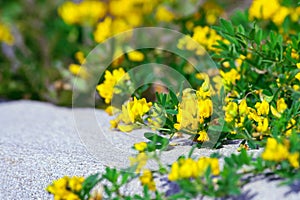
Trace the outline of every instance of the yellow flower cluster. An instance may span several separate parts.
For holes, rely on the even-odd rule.
[[[287,127],[286,128],[285,134],[286,136],[290,136],[292,133],[294,127],[295,129],[296,121],[295,119],[291,119],[288,123]],[[297,131],[300,132],[299,128]]]
[[[142,117],[149,111],[152,105],[152,102],[147,102],[145,98],[138,100],[134,97],[133,101],[130,101],[125,104],[122,105],[122,109],[120,114],[116,117],[116,119],[110,121],[112,128],[117,128],[122,131],[124,132],[128,132],[133,130],[136,126],[138,127],[139,126],[134,123],[141,120],[142,122]]]
[[[76,61],[80,64],[71,63],[69,66],[69,70],[73,75],[78,76],[84,79],[88,79],[89,75],[86,69],[80,66],[85,62],[85,57],[83,52],[79,51],[78,50],[75,54]]]
[[[287,104],[285,102],[284,98],[281,98],[277,100],[276,105],[277,109],[272,106],[270,106],[271,113],[276,117],[280,118],[282,113],[287,109]]]
[[[244,123],[245,119],[250,112],[249,112],[251,108],[247,106],[247,104],[246,99],[242,99],[238,104],[234,102],[228,102],[228,104],[223,108],[225,111],[225,121],[229,123],[233,121],[234,121],[234,126],[237,128],[242,128]],[[234,134],[238,133],[234,130],[230,133]]]
[[[300,14],[300,6],[299,6],[295,8],[289,8],[281,5],[279,0],[273,0],[270,4],[270,1],[266,0],[254,0],[252,3],[251,7],[249,9],[249,15],[250,19],[254,19],[254,18],[273,21],[276,25],[280,26],[283,22],[287,16],[291,16],[292,21],[296,22],[299,18]]]
[[[200,177],[204,174],[209,167],[210,167],[212,175],[216,175],[215,176],[219,175],[220,171],[219,166],[219,162],[217,158],[202,157],[197,160],[194,160],[190,158],[184,159],[186,158],[182,158],[172,164],[170,174],[169,172],[168,178],[169,180],[174,181],[181,179],[195,178]]]
[[[145,15],[150,14],[154,11],[157,6],[156,15],[157,20],[169,22],[175,18],[174,14],[163,6],[158,6],[160,1],[158,0],[112,0],[108,1],[90,0],[84,0],[77,3],[71,1],[67,1],[58,8],[58,12],[62,19],[68,24],[78,24],[84,26],[89,26],[95,28],[94,35],[95,41],[100,43],[109,37],[115,34],[140,26],[143,22]]]
[[[182,38],[180,38],[177,44],[177,48],[184,50],[194,51],[197,55],[204,55],[205,53],[205,49],[201,46],[189,36],[185,36]]]
[[[124,31],[131,29],[131,26],[126,23],[123,18],[118,19],[114,19],[108,16],[103,21],[98,23],[95,31],[94,32],[94,37],[95,41],[99,43],[103,41],[111,36]]]
[[[160,7],[159,5],[156,11],[156,16],[155,16],[158,21],[169,22],[171,22],[175,17],[174,13],[173,13],[164,6],[161,5]]]
[[[216,31],[212,29],[207,26],[202,27],[200,26],[196,26],[193,30],[193,34],[192,38],[204,47],[205,49],[213,51],[217,51],[217,49],[212,45],[217,45],[217,41],[220,40],[221,40],[226,43],[228,43],[228,41],[224,39],[219,35],[218,35]]]
[[[121,92],[120,91],[114,87],[118,84],[121,84],[118,82],[123,82],[131,79],[127,73],[126,74],[123,68],[118,68],[120,69],[114,69],[112,73],[106,69],[104,77],[105,79],[102,84],[99,84],[96,88],[100,96],[105,99],[105,103],[108,104],[110,103],[113,97],[113,94],[117,94]]]
[[[129,157],[131,167],[132,166],[136,166],[136,171],[134,172],[139,173],[142,169],[147,163],[148,159],[148,158],[147,154],[145,152],[141,152],[135,157]]]
[[[136,62],[140,62],[144,60],[144,54],[142,52],[138,51],[134,50],[136,51],[132,51],[127,54],[130,61]]]
[[[238,114],[238,104],[234,102],[230,102],[224,107],[225,113],[225,121],[228,122],[229,122],[233,121]]]
[[[71,1],[67,1],[58,8],[58,12],[59,14],[66,23],[71,24],[76,24],[92,26],[93,25],[101,18],[106,14],[107,7],[106,4],[100,1],[92,0],[84,0],[79,3],[75,3]]]
[[[141,152],[145,151],[145,150],[147,147],[147,143],[145,142],[138,142],[140,143],[136,143],[135,142],[134,147],[137,151]]]
[[[299,152],[290,153],[289,150],[289,144],[288,142],[284,142],[287,144],[282,144],[276,141],[276,139],[272,138],[268,138],[266,146],[264,151],[262,154],[262,158],[265,160],[269,161],[280,162],[286,160],[288,160],[291,166],[295,168],[299,168]]]
[[[73,64],[73,63],[69,65],[69,70],[73,75],[78,76],[84,79],[87,79],[89,75],[88,74],[88,73],[85,68],[81,67],[81,65],[75,64]]]
[[[0,42],[3,42],[9,45],[13,45],[14,41],[14,39],[13,35],[12,35],[10,30],[9,27],[4,24],[0,23]]]
[[[148,186],[149,190],[155,191],[156,190],[156,186],[153,178],[152,172],[150,170],[146,169],[145,171],[144,169],[142,176],[139,177],[140,181],[141,181],[142,185],[144,185]]]
[[[225,107],[223,108],[225,112],[225,121],[229,123],[233,121],[235,122],[235,127],[240,128],[244,126],[244,122],[246,117],[251,120],[257,123],[256,130],[258,133],[262,133],[267,134],[269,129],[269,121],[268,116],[270,111],[270,109],[272,114],[276,117],[280,117],[283,112],[287,109],[287,105],[285,102],[284,98],[279,98],[277,101],[277,109],[272,106],[270,106],[268,102],[264,100],[261,102],[257,102],[254,107],[256,108],[248,107],[247,104],[246,99],[241,100],[238,105],[236,102],[229,101]],[[234,130],[232,133],[236,133]]]
[[[224,84],[227,88],[233,85],[235,85],[237,80],[240,80],[241,77],[239,72],[235,69],[233,67],[230,71],[226,72],[225,72],[221,70],[220,73],[221,77],[223,78],[222,80]]]
[[[212,114],[213,110],[213,104],[211,98],[210,100],[210,95],[209,88],[205,88],[210,85],[208,85],[204,82],[199,90],[195,92],[190,89],[186,89],[183,91],[182,100],[178,106],[178,114],[176,115],[177,121],[173,126],[178,130],[186,130],[191,133],[196,134],[199,128],[199,124],[203,124],[205,119],[209,118]],[[198,140],[202,142],[209,140],[207,133],[203,130],[198,132],[199,136]]]
[[[298,72],[295,76],[296,79],[300,81],[300,72]],[[296,65],[299,70],[300,68],[300,63],[297,63]]]
[[[224,11],[223,11],[222,7],[221,7],[213,1],[205,1],[205,2],[202,6],[203,9],[205,13],[205,19],[207,23],[207,24],[211,25],[215,24]]]
[[[158,2],[157,0],[143,0],[145,1],[137,0],[112,0],[108,2],[108,6],[107,4],[108,9],[106,17],[102,21],[97,24],[94,34],[95,41],[99,43],[103,41],[109,37],[115,34],[131,29],[141,25],[142,24],[144,15],[151,13]]]
[[[70,200],[80,200],[79,196],[77,194],[82,188],[82,184],[84,180],[84,177],[79,177],[75,176],[73,177],[69,177],[65,176],[65,177],[59,179],[53,182],[53,184],[48,186],[46,190],[50,193],[54,195],[54,199],[57,200],[67,199]]]

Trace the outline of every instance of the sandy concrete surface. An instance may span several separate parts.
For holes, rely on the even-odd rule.
[[[0,104],[0,199],[51,199],[51,195],[47,194],[45,187],[54,180],[65,175],[81,175],[86,176],[92,173],[99,172],[103,172],[105,166],[115,166],[119,168],[125,167],[129,165],[128,157],[134,155],[134,151],[130,147],[136,142],[144,140],[143,136],[144,130],[138,130],[129,134],[110,130],[109,125],[110,118],[103,111],[86,108],[78,108],[74,109],[59,107],[46,103],[30,101],[16,101],[12,102],[5,102]],[[247,185],[243,190],[243,195],[235,199],[300,199],[300,194],[295,192],[298,186],[290,187],[277,187],[278,181],[269,181],[265,179],[255,181]],[[170,163],[176,160],[179,155],[187,154],[190,148],[188,145],[183,145],[166,152],[162,156],[164,162]],[[224,155],[229,155],[234,152],[236,153],[237,144],[233,144],[219,150],[203,149],[199,149],[195,151],[195,156],[208,156],[214,152],[218,152]],[[122,189],[127,193],[131,194],[140,191],[139,182],[134,180],[128,187]],[[257,155],[260,151],[252,151]],[[150,162],[149,167],[153,167]]]

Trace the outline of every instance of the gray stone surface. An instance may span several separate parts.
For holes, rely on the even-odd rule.
[[[55,179],[59,178],[65,175],[81,175],[86,176],[92,173],[99,172],[103,172],[105,166],[115,166],[121,168],[129,165],[128,157],[133,155],[134,151],[130,148],[134,142],[144,140],[143,135],[144,130],[138,130],[129,134],[109,130],[109,117],[102,110],[86,109],[73,109],[58,107],[47,103],[28,101],[18,101],[14,102],[0,103],[0,199],[52,199],[47,193],[44,188]],[[258,180],[248,185],[244,188],[244,195],[239,199],[300,199],[299,194],[293,193],[288,196],[283,195],[291,189],[287,187],[276,188],[277,181]],[[182,154],[187,154],[190,148],[189,146],[177,146],[173,149],[166,152],[162,155],[164,161],[168,163],[175,161],[178,156]],[[237,145],[227,145],[226,147],[218,150],[204,149],[195,150],[195,156],[208,156],[213,152],[218,152],[225,155],[229,155],[236,151]],[[140,191],[139,182],[134,180],[127,188],[123,188],[124,192],[131,194]],[[260,151],[252,151],[257,155]],[[155,166],[150,163],[150,168]]]

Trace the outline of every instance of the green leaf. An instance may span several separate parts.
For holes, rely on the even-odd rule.
[[[91,175],[86,178],[82,184],[82,189],[80,193],[80,196],[84,198],[86,197],[89,198],[90,191],[100,182],[101,178],[99,178],[99,173],[96,173],[98,174]]]
[[[234,167],[235,166],[234,162],[231,157],[225,157],[224,159],[226,164],[230,167]]]
[[[173,91],[169,91],[171,92],[169,93],[173,103],[176,105],[178,105],[179,102],[177,97],[175,93]]]
[[[258,145],[252,140],[248,140],[247,142],[250,148],[253,149],[258,149]]]
[[[221,18],[220,21],[220,23],[225,29],[229,34],[234,35],[234,29],[231,22]]]
[[[161,95],[162,97],[162,105],[165,106],[166,104],[167,95],[162,93]]]
[[[174,115],[178,114],[178,111],[173,109],[166,109],[166,113]]]
[[[243,164],[249,165],[251,160],[251,159],[248,155],[246,150],[244,149],[242,149],[240,155],[241,161],[242,159]]]
[[[149,143],[150,147],[154,145],[155,147],[155,149],[159,149],[163,150],[164,149],[168,146],[169,142],[170,141],[166,138],[160,136],[154,133],[149,132],[145,132],[147,133],[144,133],[144,137],[150,140],[153,143]],[[149,151],[153,151],[153,147],[149,149],[147,150]]]
[[[254,39],[257,45],[261,45],[260,44],[262,40],[263,34],[262,29],[258,29],[257,33],[255,34]]]

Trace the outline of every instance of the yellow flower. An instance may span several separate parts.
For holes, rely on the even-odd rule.
[[[197,41],[195,41],[189,36],[185,36],[182,38],[180,38],[177,44],[177,47],[180,49],[184,50],[195,51],[196,54],[199,55],[204,55],[205,53],[205,49],[200,45],[198,45]]]
[[[187,30],[191,31],[194,26],[194,22],[192,21],[187,21],[185,24],[185,28],[186,26]]]
[[[291,53],[291,57],[294,59],[298,60],[299,59],[299,55],[297,51],[294,49],[292,49]]]
[[[212,101],[207,97],[211,96],[209,91],[205,92],[203,91],[202,87],[197,91],[196,92],[191,89],[185,89],[183,92],[182,101],[179,103],[178,108],[178,114],[176,115],[177,121],[177,123],[173,125],[177,130],[184,129],[186,129],[192,133],[196,134],[199,126],[199,123],[203,124],[205,119],[210,117],[212,115],[213,109],[213,105]]]
[[[109,104],[111,101],[114,93],[117,93],[117,90],[114,89],[115,85],[119,82],[117,81],[125,81],[130,79],[128,74],[126,73],[125,72],[123,68],[118,68],[120,69],[114,69],[112,73],[106,69],[104,77],[105,78],[104,82],[96,87],[100,96],[105,99],[105,103]]]
[[[112,35],[114,35],[128,30],[132,28],[133,28],[125,19],[121,18],[115,18],[112,22],[112,28],[111,26]]]
[[[132,51],[128,53],[128,56],[129,60],[136,62],[140,62],[144,60],[144,54],[142,52],[138,51]]]
[[[3,42],[9,45],[13,45],[14,41],[14,39],[13,35],[12,35],[10,30],[9,27],[4,24],[0,23],[0,42]]]
[[[79,4],[79,8],[78,11],[80,14],[80,23],[83,24],[93,25],[101,18],[106,14],[106,4],[100,1],[90,0],[84,0]]]
[[[178,113],[176,117],[177,119],[177,123],[173,126],[178,130],[183,129],[187,129],[193,132],[194,132],[198,129],[199,117],[197,107],[198,107],[198,103],[196,95],[193,91],[189,89],[185,89],[183,92],[182,100],[178,107]]]
[[[211,99],[204,99],[206,100],[199,99],[198,102],[198,114],[200,123],[202,124],[204,123],[204,119],[208,118],[212,115],[213,111],[213,104]]]
[[[182,160],[184,159],[180,160],[179,177],[183,178],[187,178],[196,177],[197,175],[198,170],[197,163],[193,160],[190,158],[184,160]]]
[[[114,35],[128,30],[134,27],[128,23],[124,18],[116,18],[112,19],[112,18],[108,16],[103,21],[98,23],[96,27],[96,29],[93,34],[96,42],[100,43],[107,39],[108,38]]]
[[[239,58],[238,57],[235,61],[235,65],[238,70],[240,70],[240,68],[243,62],[246,58],[246,56],[242,55],[240,55]]]
[[[295,119],[291,119],[288,123],[288,124],[286,128],[287,129],[285,133],[286,136],[290,136],[292,133],[293,128],[296,123],[296,120]]]
[[[75,53],[75,57],[77,61],[81,64],[83,64],[85,59],[83,52],[79,51]]]
[[[79,15],[77,7],[77,4],[74,3],[70,1],[68,1],[66,2],[58,8],[58,12],[59,14],[62,18],[67,24],[75,24],[79,22]]]
[[[253,121],[259,122],[261,119],[259,115],[258,117],[258,115],[255,109],[254,109],[250,107],[248,107],[249,111],[248,118],[251,120],[255,120]]]
[[[94,25],[96,22],[106,14],[106,4],[102,2],[93,0],[84,0],[79,3],[75,3],[71,1],[68,1],[63,4],[58,8],[58,12],[59,14],[66,23],[71,24],[89,25],[90,26]]]
[[[250,19],[255,19],[253,18],[268,20],[266,19],[271,19],[278,10],[280,7],[278,0],[273,0],[271,4],[270,1],[266,0],[253,0],[253,1],[249,9],[249,15]]]
[[[134,148],[140,152],[143,152],[147,147],[147,143],[145,142],[139,142],[141,143],[136,143],[134,144]]]
[[[111,128],[117,128],[118,126],[119,121],[117,120],[110,120]]]
[[[236,121],[235,126],[241,128],[243,128],[245,119],[245,116],[240,116],[239,121],[237,118]]]
[[[239,113],[240,115],[244,115],[248,114],[249,110],[247,104],[246,99],[243,99],[239,104]]]
[[[296,84],[292,86],[295,91],[299,91],[300,90],[300,86]]]
[[[283,113],[287,108],[287,104],[285,102],[284,98],[281,98],[277,100],[277,109],[279,113]]]
[[[77,176],[73,177],[69,180],[69,186],[73,192],[74,191],[77,192],[81,190],[82,188],[82,184],[84,180],[84,177],[75,177]]]
[[[99,43],[104,41],[106,39],[111,36],[111,32],[112,20],[110,17],[106,17],[103,21],[97,24],[96,29],[94,33],[94,37],[95,41]]]
[[[204,80],[204,82],[202,84],[200,90],[199,88],[199,92],[203,92],[201,93],[199,94],[205,93],[209,92],[208,93],[208,96],[210,96],[209,90],[210,88],[210,80],[208,74],[204,73],[197,73],[195,76],[196,78],[200,80]],[[199,95],[203,97],[203,98],[207,98],[206,97],[205,95],[204,97],[201,95]],[[198,94],[200,93],[196,93]]]
[[[257,114],[260,115],[268,115],[269,113],[269,103],[265,100],[264,100],[260,103],[261,102],[257,102],[255,105],[256,110],[257,108]]]
[[[272,138],[268,138],[266,146],[264,151],[262,154],[262,158],[265,160],[279,162],[284,160],[288,158],[289,154],[288,147],[282,144],[277,142],[276,139]]]
[[[258,122],[258,126],[256,128],[257,131],[260,132],[267,132],[269,123],[268,122],[268,118],[264,118],[262,119]]]
[[[115,113],[113,112],[116,112],[117,109],[112,106],[108,106],[105,110],[106,113],[110,116],[111,116]]]
[[[217,158],[201,157],[198,161],[197,165],[198,163],[199,170],[202,172],[199,174],[203,175],[205,171],[206,171],[209,166],[211,169],[212,174],[215,176],[219,175],[220,171],[219,164],[219,162]]]
[[[199,137],[198,136],[197,141],[204,142],[209,141],[209,139],[208,135],[206,131],[200,131],[199,133],[198,131]]]
[[[223,62],[222,64],[225,68],[229,68],[230,66],[230,62],[228,61]]]
[[[300,72],[298,72],[295,77],[297,79],[300,81]]]
[[[203,175],[210,166],[211,170],[212,175],[219,175],[220,172],[219,167],[219,163],[217,158],[200,157],[197,161],[196,161],[190,158],[184,159],[186,158],[181,158],[180,160],[173,163],[169,174],[168,177],[169,180],[173,181],[181,179],[196,178]]]
[[[48,192],[54,195],[54,199],[65,199],[76,200],[80,200],[79,196],[76,194],[75,193],[75,192],[79,192],[82,188],[82,184],[84,180],[84,178],[82,177],[77,177],[75,176],[70,178],[70,177],[65,176],[65,177],[59,179],[53,182],[53,184],[49,185],[46,189]]]
[[[206,99],[211,96],[211,92],[210,88],[211,88],[208,82],[205,81],[201,86],[196,92],[196,94],[198,98],[203,100]]]
[[[223,86],[223,78],[222,80],[221,76],[218,75],[213,77],[213,82],[216,84],[214,85],[216,89],[218,92],[219,95],[221,90],[221,89]]]
[[[156,14],[155,16],[158,21],[169,22],[171,22],[175,17],[175,15],[165,7],[163,6],[159,6],[157,9]]]
[[[136,125],[135,122],[140,121],[145,114],[149,111],[152,105],[152,102],[147,102],[145,98],[138,100],[134,97],[133,101],[130,101],[123,105],[122,104],[122,109],[120,114],[115,118],[117,119],[111,120],[112,129],[117,127],[120,130],[124,132],[129,132],[140,125]]]
[[[225,120],[226,122],[230,122],[233,121],[236,116],[237,116],[238,112],[238,105],[234,102],[229,102],[227,106],[225,108],[224,106],[225,114]]]
[[[205,18],[206,22],[210,25],[215,24],[218,18],[219,17],[220,17],[223,12],[223,9],[219,5],[212,1],[205,1],[205,2],[202,6],[202,7],[204,10],[205,14]]]
[[[296,153],[290,153],[288,157],[288,161],[290,162],[291,166],[295,168],[299,168],[299,152],[294,152]]]
[[[237,80],[240,80],[241,77],[239,73],[236,69],[232,69],[228,72],[223,72],[221,69],[220,74],[222,76],[224,84],[228,86],[233,85],[235,85]]]
[[[132,123],[135,122],[136,119],[141,118],[142,118],[143,115],[149,111],[152,104],[150,101],[148,104],[145,98],[138,100],[134,96],[134,101],[129,103],[128,109],[127,109],[129,112],[129,116],[131,120]]]
[[[179,179],[179,164],[178,162],[174,162],[171,167],[170,174],[169,172],[168,178],[169,180],[174,181]]]
[[[69,70],[72,74],[80,77],[86,79],[88,76],[88,74],[86,70],[84,70],[86,69],[77,64],[70,64],[69,66]]]
[[[145,152],[141,152],[135,157],[131,157],[129,158],[130,162],[131,167],[132,166],[136,166],[136,173],[139,173],[146,164],[148,160],[148,157],[146,153]]]
[[[280,7],[275,13],[272,18],[272,21],[278,26],[280,26],[288,15],[290,14],[290,10],[286,7],[280,6]]]
[[[272,106],[270,106],[271,113],[276,117],[279,118],[281,117],[281,114],[276,110],[277,109]]]
[[[223,39],[220,35],[218,35],[216,31],[212,29],[207,26],[202,27],[200,26],[196,26],[193,30],[194,34],[193,34],[192,38],[200,44],[204,46],[204,48],[209,49],[207,50],[217,51],[217,49],[212,45],[216,45],[218,40],[221,40],[226,43],[227,42],[228,44],[228,41]]]
[[[145,171],[144,169],[143,175],[139,177],[140,181],[141,181],[142,185],[147,185],[149,189],[150,190],[154,191],[156,190],[156,186],[154,181],[153,179],[152,172],[150,170],[146,169]]]

